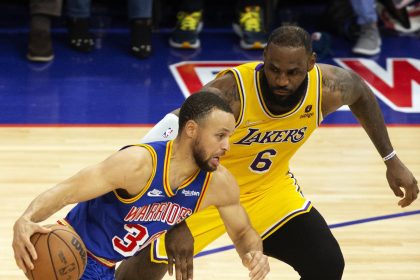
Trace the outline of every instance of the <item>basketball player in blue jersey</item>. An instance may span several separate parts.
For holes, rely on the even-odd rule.
[[[244,64],[222,72],[203,88],[217,94],[229,103],[236,118],[236,129],[230,140],[231,149],[222,160],[222,164],[234,175],[240,188],[241,202],[248,214],[253,225],[262,237],[264,253],[292,266],[303,280],[332,280],[341,279],[344,267],[344,259],[339,246],[323,218],[309,200],[305,198],[293,174],[289,169],[289,161],[298,149],[319,125],[324,117],[347,104],[369,136],[386,165],[386,176],[393,193],[401,198],[398,203],[402,208],[408,206],[417,198],[419,191],[416,179],[398,157],[392,147],[381,112],[374,95],[366,83],[355,73],[332,65],[316,64],[316,55],[312,52],[311,39],[306,31],[296,26],[282,26],[273,31],[264,52],[264,61]],[[192,278],[192,251],[196,254],[224,232],[222,221],[215,209],[207,209],[189,218],[182,224],[166,235],[166,250],[170,261],[176,255],[191,265],[179,271],[180,279]],[[160,263],[163,258],[156,258],[145,250],[136,257],[123,262],[117,272],[117,279],[160,280],[168,268]],[[176,115],[169,114],[144,137],[150,140],[159,139],[169,127],[176,131]],[[165,255],[162,236],[151,245],[151,249],[160,251],[160,257]],[[195,243],[185,242],[188,228],[192,234]]]
[[[81,279],[114,279],[115,263],[133,256],[162,234],[196,212],[212,205],[219,211],[221,217],[243,263],[250,270],[249,277],[255,280],[264,279],[269,270],[268,259],[262,252],[261,238],[251,225],[247,215],[239,201],[239,189],[233,176],[218,162],[229,148],[229,137],[233,132],[235,125],[233,113],[228,105],[217,95],[210,93],[199,93],[187,99],[181,109],[179,119],[180,133],[175,140],[130,146],[125,147],[100,163],[85,169],[35,198],[14,226],[13,248],[17,265],[24,271],[33,268],[32,260],[37,259],[37,254],[30,240],[30,236],[36,232],[46,233],[50,230],[38,224],[66,205],[74,203],[78,203],[60,223],[68,226],[76,231],[84,242],[88,251],[88,262],[87,267]]]

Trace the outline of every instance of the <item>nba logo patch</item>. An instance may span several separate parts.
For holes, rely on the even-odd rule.
[[[172,134],[174,130],[172,128],[168,128],[163,134],[162,137],[166,139],[167,138]]]

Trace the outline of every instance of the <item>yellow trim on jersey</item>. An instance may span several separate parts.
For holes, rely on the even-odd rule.
[[[306,92],[297,105],[292,109],[288,112],[278,115],[271,113],[266,104],[263,97],[261,88],[260,79],[260,71],[256,71],[255,75],[256,75],[255,79],[257,83],[257,93],[260,104],[261,104],[264,111],[267,115],[273,118],[283,118],[288,116],[292,114],[298,110],[304,102],[308,94],[309,86],[307,88]],[[308,79],[308,86],[309,84],[310,75],[307,75]]]
[[[96,261],[105,266],[111,268],[115,267],[116,263],[116,262],[111,261],[97,256],[93,254],[93,253],[88,250],[87,249],[87,254],[91,257],[95,259]]]
[[[117,192],[117,190],[113,190],[114,193],[118,200],[122,202],[122,203],[129,204],[134,202],[141,198],[144,194],[149,188],[154,178],[156,173],[157,157],[156,151],[149,145],[145,144],[136,144],[135,146],[146,148],[150,153],[152,157],[152,167],[153,165],[152,173],[149,179],[146,184],[143,188],[141,192],[135,196],[127,199],[120,196]]]
[[[160,247],[159,243],[164,241],[165,240],[164,235],[159,238],[151,242],[150,251],[150,258],[151,262],[159,264],[168,264],[167,256],[166,255],[161,257],[161,259],[159,259],[155,258],[154,250],[155,251],[156,249],[156,255],[160,254],[159,253],[159,249]],[[155,244],[156,242],[156,246]],[[158,257],[160,256],[156,256]]]
[[[245,98],[244,91],[244,87],[242,83],[242,79],[240,77],[240,73],[237,69],[233,68],[231,72],[233,73],[236,81],[238,92],[238,93],[240,100],[240,110],[238,118],[235,123],[235,125],[236,127],[240,125],[243,119],[245,104],[246,99]]]
[[[169,183],[169,176],[170,158],[172,150],[173,141],[169,141],[167,144],[166,149],[164,166],[163,175],[163,186],[167,196],[171,197],[175,195],[172,190]]]
[[[224,75],[227,73],[232,73],[236,81],[237,88],[238,90],[238,94],[240,101],[240,110],[239,115],[235,123],[235,126],[238,127],[241,123],[243,118],[245,105],[246,100],[245,98],[243,84],[242,85],[242,80],[240,77],[240,73],[237,69],[233,68],[232,69],[228,69],[219,73],[218,73],[216,77],[219,77]]]
[[[203,184],[203,185],[202,189],[201,194],[198,200],[195,208],[193,213],[197,212],[199,208],[200,207],[206,192],[210,183],[213,173],[209,172],[207,172],[206,178]]]
[[[200,172],[200,169],[197,169],[197,170],[193,175],[186,179],[184,181],[180,186],[178,189],[182,189],[186,187],[192,182],[194,181]]]
[[[317,104],[318,106],[317,110],[317,114],[318,126],[320,125],[323,119],[322,108],[322,73],[319,68],[318,65],[315,64],[316,72],[317,72],[317,76],[318,82],[317,80],[318,86],[318,97]]]
[[[166,150],[164,166],[163,177],[163,186],[166,193],[169,197],[171,197],[175,195],[175,194],[170,186],[169,179],[170,158],[172,151],[173,141],[168,141]],[[183,181],[179,187],[177,188],[178,190],[186,187],[192,182],[193,182],[198,175],[201,169],[197,169],[197,171]]]
[[[302,214],[307,213],[312,209],[312,205],[309,200],[308,202],[307,200],[307,205],[309,202],[309,206],[306,205],[302,208],[304,209],[299,209],[297,210],[291,215],[286,216],[286,218],[279,221],[275,226],[271,228],[266,232],[264,232],[261,236],[263,240],[264,240],[270,236],[290,220],[297,216]]]
[[[86,249],[88,254],[97,261],[103,265],[108,267],[111,268],[115,267],[116,263],[116,262],[97,256],[87,249]],[[63,219],[58,220],[57,223],[68,227],[72,230],[77,234],[77,233],[68,221],[63,218]]]
[[[65,218],[61,218],[63,219],[59,219],[57,222],[58,224],[63,225],[68,227],[75,232],[76,232],[73,227],[69,224]]]

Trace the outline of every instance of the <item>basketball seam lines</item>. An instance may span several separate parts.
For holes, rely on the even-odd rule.
[[[58,280],[58,279],[55,266],[52,256],[50,248],[50,244],[49,240],[52,234],[53,234],[53,230],[52,232],[48,233],[47,240],[48,254],[50,258],[51,265],[52,265],[55,276],[55,279]],[[58,237],[57,234],[56,236]]]
[[[57,237],[62,240],[65,245],[69,248],[69,250],[73,256],[73,257],[76,262],[78,270],[78,276],[79,278],[83,275],[80,275],[81,270],[80,269],[80,265],[79,265],[77,257],[70,246],[59,236],[56,234]],[[73,235],[75,234],[71,231],[66,230],[62,229],[57,229],[53,231],[64,231],[69,232]]]

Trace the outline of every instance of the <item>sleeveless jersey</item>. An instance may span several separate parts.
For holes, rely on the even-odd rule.
[[[245,64],[223,71],[217,75],[222,76],[229,72],[235,77],[239,94],[241,107],[239,116],[236,121],[236,130],[230,138],[230,149],[220,161],[235,177],[241,190],[240,201],[247,213],[253,226],[264,240],[296,216],[309,212],[312,207],[311,202],[303,196],[301,189],[293,175],[289,170],[289,160],[317,127],[322,119],[320,108],[321,104],[321,73],[319,67],[315,66],[308,74],[308,84],[306,92],[299,103],[286,114],[276,115],[270,112],[263,100],[259,83],[260,69],[264,64],[258,62]],[[225,231],[225,227],[215,207],[209,207],[187,219],[188,226],[194,237],[194,253],[198,254],[202,249],[221,236]],[[167,263],[164,236],[154,241],[151,247],[151,258],[154,263]]]
[[[229,72],[235,77],[241,102],[240,114],[236,122],[236,131],[230,139],[230,151],[222,158],[221,162],[236,178],[241,190],[241,194],[263,191],[275,184],[280,185],[279,180],[290,180],[293,176],[289,171],[289,160],[317,127],[322,119],[320,107],[321,103],[321,72],[317,64],[308,74],[308,84],[306,92],[300,102],[290,111],[280,115],[276,115],[270,112],[265,103],[262,96],[260,82],[260,70],[263,65],[260,61],[241,65],[224,71],[217,75],[221,76]]]
[[[172,191],[168,177],[170,165],[170,159],[173,141],[137,145],[147,149],[153,157],[153,169],[151,177],[142,191],[135,197],[128,199],[123,198],[115,191],[106,194],[97,198],[77,204],[68,214],[64,222],[69,223],[81,237],[91,255],[107,266],[113,266],[116,262],[133,255],[176,224],[182,221],[197,211],[204,196],[211,178],[211,173],[199,170],[192,176],[186,179],[176,191]]]

